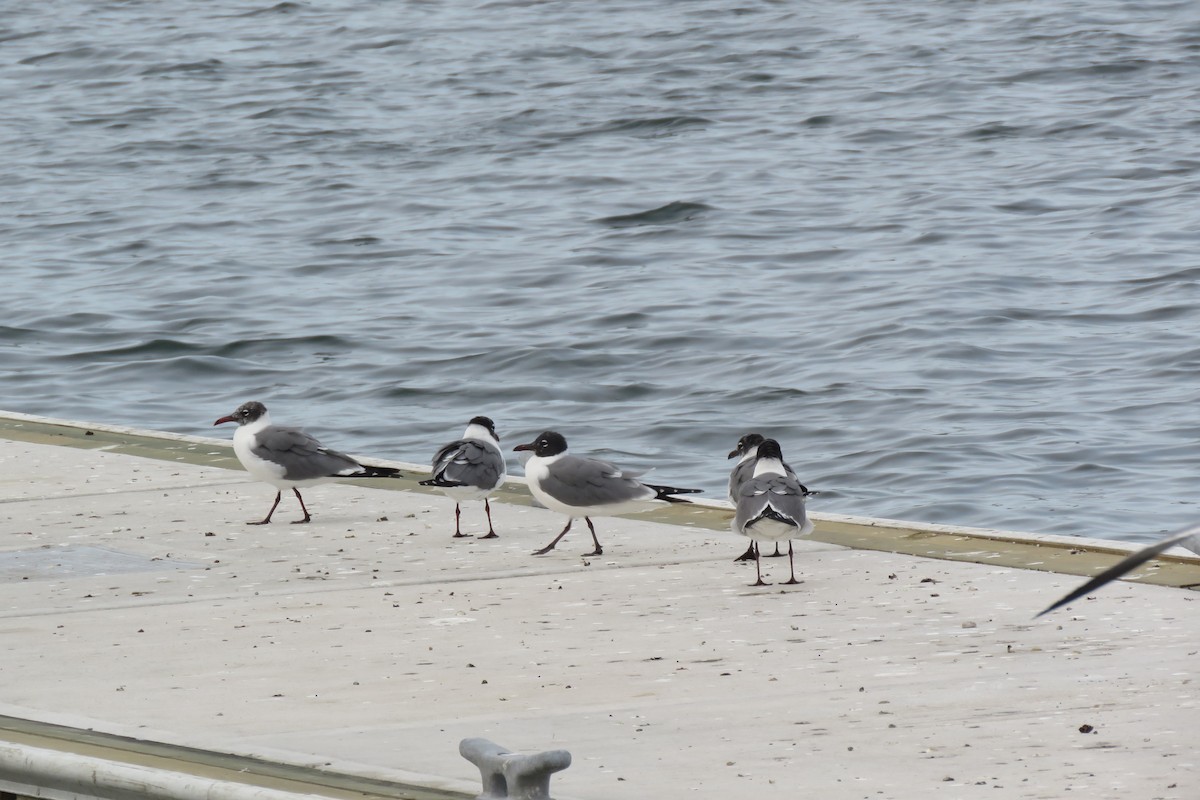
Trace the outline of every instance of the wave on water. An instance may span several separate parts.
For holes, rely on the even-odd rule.
[[[659,207],[639,212],[605,217],[595,220],[601,224],[616,228],[656,225],[668,225],[693,220],[712,210],[710,206],[700,203],[675,201]]]
[[[209,435],[212,419],[249,398],[268,402],[279,421],[311,428],[349,450],[420,462],[476,413],[495,418],[506,441],[556,427],[583,453],[619,455],[622,462],[723,498],[729,448],[748,430],[774,435],[817,495],[813,510],[1139,540],[1195,522],[1196,365],[1200,356],[1200,275],[1194,214],[1196,31],[1189,5],[959,3],[951,10],[870,2],[797,8],[788,4],[541,4],[179,3],[97,5],[84,21],[46,3],[15,4],[0,22],[6,126],[0,129],[0,235],[5,243],[4,323],[0,328],[0,409]]]

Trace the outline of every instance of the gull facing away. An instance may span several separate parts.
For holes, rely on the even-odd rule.
[[[731,526],[734,532],[755,540],[789,541],[788,555],[791,574],[786,584],[796,584],[792,539],[807,536],[814,530],[814,525],[807,517],[805,507],[806,489],[793,476],[789,476],[778,441],[766,439],[758,447],[758,456],[752,477],[741,485],[736,496],[735,516]],[[755,557],[757,580],[752,586],[770,585],[762,580],[759,554],[756,549]]]
[[[747,433],[739,439],[736,447],[728,455],[728,460],[740,456],[740,459],[731,471],[728,486],[728,495],[730,502],[736,506],[738,493],[741,486],[753,476],[755,463],[758,457],[758,450],[765,438],[759,433]],[[747,550],[734,561],[754,560],[758,551],[756,542],[752,540]],[[787,462],[782,462],[787,477],[796,478],[796,474]],[[777,541],[775,552],[767,557],[780,557],[784,555],[780,550]],[[801,484],[806,497],[818,493],[810,491]]]
[[[246,470],[257,479],[275,486],[278,490],[272,507],[263,520],[246,524],[259,525],[268,524],[281,499],[282,490],[290,488],[299,501],[304,515],[302,519],[292,521],[297,524],[310,522],[311,518],[298,489],[343,478],[401,477],[399,469],[361,465],[349,456],[325,447],[318,440],[298,429],[272,425],[266,406],[255,400],[241,405],[231,414],[215,421],[214,426],[229,422],[239,423],[232,439],[235,453]]]
[[[532,451],[533,455],[524,464],[531,494],[548,509],[568,515],[567,524],[549,545],[533,552],[536,556],[550,552],[569,530],[576,518],[583,517],[589,528],[595,545],[594,551],[586,555],[598,556],[604,553],[596,535],[590,516],[616,516],[647,511],[664,503],[686,503],[690,501],[671,495],[697,492],[701,490],[675,488],[643,483],[635,479],[643,473],[623,470],[612,463],[596,459],[573,456],[567,453],[567,442],[561,434],[553,431],[544,431],[535,441],[517,446],[513,451]]]
[[[1136,552],[1099,574],[1036,615],[1035,618],[1042,616],[1083,596],[1120,577],[1172,547],[1178,545],[1200,555],[1200,524],[1180,530]]]
[[[506,466],[493,420],[484,416],[477,416],[471,419],[461,439],[448,443],[438,450],[432,460],[432,478],[420,481],[420,485],[436,487],[456,501],[455,510],[456,531],[453,538],[468,538],[460,529],[461,501],[483,498],[489,525],[488,533],[478,538],[498,538],[493,527],[488,496],[502,485],[506,477]]]

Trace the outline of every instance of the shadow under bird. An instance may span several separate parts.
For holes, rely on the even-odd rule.
[[[806,489],[793,475],[789,476],[783,460],[781,448],[774,439],[765,439],[758,447],[758,455],[752,476],[741,485],[736,496],[734,521],[730,524],[734,532],[755,540],[788,541],[790,579],[784,584],[797,584],[794,569],[793,539],[807,536],[814,530],[814,526],[807,516],[805,506]],[[756,550],[755,557],[757,579],[753,586],[769,585],[762,580],[760,558]]]
[[[738,493],[741,486],[753,476],[755,463],[758,457],[758,450],[765,437],[757,433],[747,433],[738,440],[736,448],[728,454],[728,459],[741,457],[729,474],[728,495],[730,502],[736,506]],[[758,553],[757,543],[752,540],[747,550],[734,561],[754,560]],[[785,473],[788,477],[797,478],[796,473],[787,463],[783,462]],[[780,550],[778,541],[775,543],[775,552],[766,557],[781,557],[785,554]],[[809,490],[801,484],[806,497],[819,493]]]
[[[1180,546],[1200,555],[1200,524],[1180,530],[1136,552],[1094,577],[1039,613],[1035,617],[1039,617],[1067,604],[1117,579],[1174,546]]]
[[[246,524],[259,525],[268,524],[281,500],[283,490],[291,488],[298,500],[305,516],[293,524],[308,523],[312,519],[298,489],[344,478],[393,478],[402,476],[395,468],[362,465],[351,457],[323,446],[316,438],[296,428],[272,425],[266,406],[254,400],[241,405],[231,414],[216,420],[213,426],[231,422],[239,423],[233,437],[234,452],[245,469],[257,479],[275,486],[278,490],[272,507],[263,520]]]
[[[489,539],[498,537],[493,527],[488,496],[502,485],[506,477],[506,466],[493,420],[484,416],[476,416],[470,420],[462,438],[446,444],[436,452],[432,460],[432,478],[420,481],[420,485],[436,487],[456,501],[454,538],[468,538],[461,531],[460,522],[461,514],[460,503],[467,500],[483,498],[489,526],[487,534],[478,538]]]
[[[549,545],[533,552],[540,555],[550,552],[570,529],[576,518],[583,517],[591,532],[596,549],[587,555],[597,556],[604,554],[590,516],[616,516],[647,511],[664,503],[686,503],[690,501],[671,495],[700,492],[695,489],[683,489],[644,483],[636,479],[643,472],[629,472],[607,461],[569,455],[565,438],[556,431],[544,431],[535,441],[517,446],[513,451],[530,451],[534,454],[524,464],[531,494],[548,509],[567,515],[567,524]]]

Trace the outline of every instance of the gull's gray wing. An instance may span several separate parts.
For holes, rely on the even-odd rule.
[[[741,461],[734,466],[730,473],[728,488],[728,495],[730,502],[736,505],[739,492],[741,488],[753,475],[755,461],[752,458],[745,461]]]
[[[735,465],[730,474],[728,494],[731,503],[736,505],[740,489],[753,475],[757,459],[749,459]],[[798,481],[795,471],[784,461],[783,466],[786,472],[787,476]],[[805,495],[812,494],[803,484],[799,484]]]
[[[252,452],[260,458],[281,465],[284,469],[284,479],[291,481],[302,481],[328,477],[350,475],[363,470],[362,466],[349,456],[325,447],[312,436],[296,428],[270,426],[257,434]]]
[[[585,507],[606,505],[638,500],[648,500],[656,498],[656,492],[633,478],[614,464],[602,460],[566,455],[549,464],[547,474],[540,482],[540,488],[556,500],[572,507]]]
[[[491,489],[497,486],[506,473],[504,457],[500,452],[477,441],[466,439],[452,442],[439,449],[432,460],[433,476],[431,481],[432,485],[471,486],[483,489]]]
[[[803,529],[807,520],[804,498],[806,494],[805,488],[793,477],[773,475],[765,475],[747,480],[738,491],[733,529],[744,533],[746,527],[765,515],[769,515],[793,522],[799,531]]]
[[[1075,600],[1122,576],[1166,550],[1178,545],[1200,555],[1200,526],[1191,526],[1175,533],[1134,553],[1093,578],[1038,614],[1039,617]]]

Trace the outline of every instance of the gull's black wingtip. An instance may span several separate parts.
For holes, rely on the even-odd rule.
[[[1089,593],[1129,571],[1144,561],[1150,559],[1149,555],[1140,561],[1129,563],[1133,559],[1128,559],[1117,564],[1084,584],[1057,601],[1036,615],[1034,620],[1072,602]]]
[[[644,484],[656,492],[655,500],[663,500],[670,503],[687,503],[692,502],[687,499],[671,496],[678,494],[686,494],[699,493],[703,491],[699,489],[678,488],[649,484]]]
[[[1063,598],[1039,612],[1039,613],[1035,615],[1033,619],[1037,619],[1065,605],[1075,599],[1075,596],[1069,596]]]
[[[440,477],[436,477],[425,480],[419,481],[419,485],[424,486],[430,486],[444,488],[460,487],[465,485],[464,483],[452,481],[447,481]]]
[[[368,465],[362,465],[363,472],[349,477],[376,478],[403,478],[404,476],[400,470],[396,468]]]
[[[1166,537],[1136,552],[1094,577],[1035,616],[1036,619],[1081,597],[1124,575],[1165,551],[1191,537],[1200,533],[1200,526],[1190,526]]]

